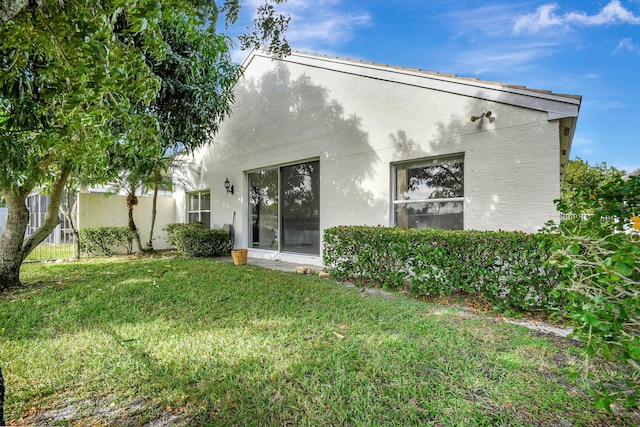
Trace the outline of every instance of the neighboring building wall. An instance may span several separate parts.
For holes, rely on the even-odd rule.
[[[126,203],[126,197],[121,195],[114,195],[79,193],[79,228],[111,226],[128,226],[128,211]],[[157,210],[154,231],[154,238],[153,243],[154,249],[165,249],[169,248],[163,228],[168,224],[175,222],[175,203],[172,197],[159,197],[157,201]],[[149,230],[151,221],[152,197],[138,196],[138,204],[134,209],[134,220],[139,231],[142,243],[144,248],[149,238]]]
[[[194,190],[211,190],[211,228],[220,228],[237,214],[236,247],[248,247],[247,230],[249,226],[247,173],[267,167],[318,159],[320,163],[320,230],[337,225],[393,225],[393,165],[399,162],[458,154],[464,155],[464,229],[535,231],[550,219],[559,220],[553,201],[560,195],[559,122],[548,118],[548,113],[416,86],[375,79],[256,56],[237,85],[236,100],[232,115],[223,123],[214,143],[195,153],[195,166],[189,178]],[[186,221],[184,192],[176,192],[177,221]],[[471,123],[470,116],[491,110],[492,116]],[[234,195],[227,194],[223,184],[227,177],[234,186]]]
[[[4,231],[8,214],[8,208],[4,207],[0,207],[0,234],[1,236]]]

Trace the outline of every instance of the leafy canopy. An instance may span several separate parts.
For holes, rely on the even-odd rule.
[[[145,149],[155,151],[177,142],[188,148],[204,143],[228,109],[231,98],[227,91],[230,82],[237,74],[237,69],[228,58],[229,39],[216,33],[217,19],[224,15],[226,26],[235,23],[240,9],[240,0],[226,0],[219,5],[212,1],[171,0],[160,2],[146,0],[78,1],[43,0],[38,2],[3,2],[0,24],[0,154],[6,167],[0,173],[0,189],[31,189],[46,182],[70,163],[88,175],[99,173],[109,164],[109,147],[117,144],[119,151],[139,159],[146,155]],[[288,46],[282,36],[289,20],[277,14],[273,6],[283,0],[265,0],[249,33],[242,37],[242,46],[249,47],[268,41],[276,53],[287,53]]]
[[[561,192],[561,198],[562,202],[559,206],[562,212],[579,214],[586,213],[593,213],[593,206],[590,205],[589,200],[593,200],[596,194],[602,192],[603,187],[623,177],[625,172],[612,166],[608,166],[605,162],[594,165],[590,165],[579,157],[575,159],[569,160],[566,172],[566,177]]]

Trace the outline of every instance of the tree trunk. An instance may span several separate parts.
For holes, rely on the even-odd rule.
[[[138,204],[138,199],[135,193],[135,186],[129,190],[126,200],[128,211],[128,225],[131,232],[136,242],[138,250],[138,254],[142,254],[144,251],[142,247],[141,241],[140,237],[139,232],[135,224],[133,214],[134,207]]]
[[[6,289],[20,285],[19,275],[20,269],[23,259],[22,247],[26,231],[29,221],[29,213],[25,203],[26,195],[23,191],[14,191],[5,189],[2,191],[8,210],[8,214],[5,229],[0,240],[0,290]]]
[[[78,230],[74,229],[72,229],[72,233],[74,237],[74,258],[77,260],[81,259],[80,258],[80,238]]]
[[[19,278],[20,268],[24,260],[38,244],[46,238],[54,229],[60,221],[58,213],[63,190],[70,171],[63,168],[58,174],[52,188],[50,202],[44,223],[38,230],[25,239],[26,230],[29,223],[29,213],[25,203],[25,200],[30,192],[30,188],[21,188],[17,190],[3,188],[2,192],[8,209],[8,214],[5,231],[0,239],[0,290],[21,285]]]
[[[27,237],[22,246],[23,260],[47,237],[53,232],[57,225],[61,223],[60,218],[59,210],[67,180],[70,173],[70,169],[64,168],[59,171],[51,190],[49,205],[44,223],[32,234]]]
[[[157,209],[157,201],[159,186],[157,182],[154,185],[154,189],[152,203],[151,221],[149,233],[149,240],[147,246],[147,251],[154,251],[153,244],[153,236],[156,217]]]
[[[5,392],[5,388],[3,376],[1,366],[0,368],[0,426],[5,426],[6,424],[4,417],[4,408]]]
[[[77,261],[80,257],[80,246],[79,233],[76,227],[74,219],[76,217],[78,200],[76,196],[75,204],[71,205],[71,194],[75,193],[75,189],[69,188],[65,188],[65,197],[66,209],[60,209],[60,212],[66,217],[68,221],[74,237],[74,257]]]

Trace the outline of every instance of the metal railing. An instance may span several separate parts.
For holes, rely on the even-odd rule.
[[[61,222],[47,238],[36,247],[26,259],[26,261],[43,261],[74,258],[75,254],[75,238],[73,234],[68,221],[61,215]],[[29,223],[25,235],[25,237],[34,232],[41,225],[44,220],[43,214],[39,213],[31,213]],[[6,208],[0,208],[0,236],[5,231],[8,213]]]
[[[42,241],[29,255],[26,259],[28,261],[43,261],[63,259],[72,259],[75,255],[75,237],[69,224],[67,218],[60,214],[61,223],[57,225],[53,232]],[[29,235],[37,230],[45,219],[45,215],[41,214],[31,214],[29,226],[26,235]]]

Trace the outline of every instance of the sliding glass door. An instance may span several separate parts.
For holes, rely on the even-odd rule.
[[[279,223],[278,219],[279,209],[278,169],[271,170],[264,170],[249,174],[249,216],[250,220],[249,237],[249,245],[254,248],[278,250],[278,235]]]
[[[320,235],[319,228],[319,161],[281,167],[281,184],[282,206],[281,210],[282,240],[282,251],[293,252],[313,254],[319,254]]]
[[[319,161],[312,161],[249,173],[249,205],[250,225],[249,236],[251,246],[255,248],[316,255],[320,255],[320,235],[319,212],[320,208],[319,179]]]

